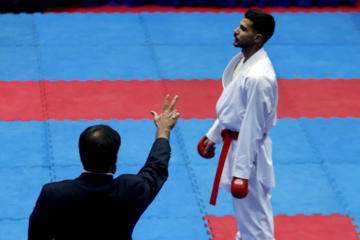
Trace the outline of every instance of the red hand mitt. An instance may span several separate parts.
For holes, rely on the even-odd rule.
[[[248,190],[248,180],[246,179],[244,179],[233,177],[231,185],[231,193],[235,199],[236,198],[241,199],[246,197],[249,191]]]
[[[211,152],[211,150],[207,153],[205,153],[205,149],[204,142],[207,138],[205,135],[199,142],[197,148],[198,152],[200,156],[207,159],[211,158],[215,156],[215,152],[213,149]]]

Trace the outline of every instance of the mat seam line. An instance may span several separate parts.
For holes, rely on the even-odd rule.
[[[315,156],[319,161],[319,164],[325,175],[327,180],[328,181],[330,186],[336,194],[336,198],[337,197],[340,204],[344,209],[347,215],[350,216],[352,212],[349,210],[347,205],[342,195],[337,189],[338,189],[334,181],[331,176],[331,174],[329,170],[326,166],[326,162],[321,154],[314,141],[310,133],[310,132],[303,121],[303,117],[301,117],[301,115],[298,111],[294,102],[290,95],[286,90],[286,85],[284,85],[282,89],[284,90],[283,96],[286,96],[296,115],[298,116],[297,121],[307,140]]]
[[[153,46],[153,44],[151,38],[150,32],[147,26],[146,21],[143,14],[141,14],[143,13],[139,14],[139,18],[140,24],[144,34],[145,38],[146,45],[148,48],[150,52],[151,58],[153,61],[155,67],[155,71],[159,79],[164,79],[159,62],[157,57],[156,52]]]
[[[0,222],[3,221],[18,221],[29,220],[29,217],[21,217],[19,218],[0,218]]]
[[[204,225],[206,226],[206,220],[203,218],[207,215],[205,205],[202,199],[198,184],[194,173],[192,169],[189,165],[190,165],[189,155],[187,153],[182,135],[178,127],[175,127],[174,129],[179,145],[180,150],[184,160],[186,169],[189,177],[198,206],[201,214],[203,214],[202,220],[204,221]],[[205,227],[204,229],[207,234],[207,228]]]
[[[354,18],[354,14],[360,14],[358,13],[352,13],[350,14],[349,15],[349,16],[351,20],[355,26],[355,27],[360,33],[360,22],[359,22]]]
[[[202,200],[198,185],[194,174],[191,167],[189,165],[190,163],[188,155],[184,144],[184,140],[182,136],[179,123],[173,130],[175,134],[177,140],[179,144],[180,149],[185,165],[193,190],[199,208],[199,212],[206,215],[205,210],[205,206]],[[155,70],[160,80],[164,78],[154,47],[152,42],[150,33],[145,21],[144,14],[139,14],[140,23],[144,33],[147,45],[150,51],[151,57],[153,61],[155,66]],[[168,94],[168,88],[165,81],[161,81],[161,88],[165,95]]]
[[[200,213],[204,216],[206,216],[206,210],[205,205],[202,199],[200,190],[199,189],[195,175],[192,168],[190,166],[191,161],[186,149],[184,142],[185,142],[183,137],[181,133],[181,129],[180,124],[177,124],[173,131],[174,131],[177,140],[178,140],[180,151],[184,161],[186,170],[188,174],[189,179],[193,188],[193,190],[199,209]],[[168,81],[161,81],[161,86],[165,93],[166,94],[168,93],[167,82]]]
[[[38,70],[39,84],[41,104],[41,107],[44,120],[45,141],[46,145],[47,153],[47,157],[49,164],[49,172],[50,182],[55,181],[56,177],[54,165],[54,161],[52,144],[51,135],[50,125],[48,121],[49,119],[48,105],[47,101],[46,88],[45,83],[43,79],[44,77],[42,63],[42,56],[40,46],[40,39],[39,28],[37,18],[38,14],[33,14],[33,27],[35,38],[35,47]]]
[[[325,174],[326,178],[329,183],[330,186],[336,194],[336,196],[338,199],[340,204],[344,209],[346,214],[350,217],[352,213],[343,197],[340,191],[338,191],[338,188],[334,180],[331,176],[332,175],[327,166],[326,167],[326,162],[323,157],[319,150],[316,146],[315,142],[311,134],[303,120],[305,118],[301,118],[297,119],[298,123],[310,145],[310,146],[319,162],[321,168]]]

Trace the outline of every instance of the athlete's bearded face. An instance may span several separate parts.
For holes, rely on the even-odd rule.
[[[247,18],[243,18],[239,26],[234,31],[234,37],[235,37],[233,45],[236,47],[245,48],[251,47],[255,42],[256,37],[259,33],[255,30],[253,28],[253,22]]]

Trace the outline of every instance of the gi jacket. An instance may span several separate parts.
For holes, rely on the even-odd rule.
[[[226,191],[230,192],[231,181],[233,177],[249,179],[252,167],[256,167],[257,178],[267,187],[273,187],[275,183],[271,153],[272,149],[272,143],[270,138],[267,133],[276,123],[276,111],[278,100],[278,92],[276,75],[270,60],[265,50],[261,48],[245,62],[236,77],[232,79],[233,72],[237,64],[244,56],[242,52],[236,55],[228,64],[223,74],[222,81],[224,89],[216,105],[217,119],[212,127],[206,135],[211,140],[216,143],[221,143],[222,139],[220,135],[221,130],[225,128],[234,131],[239,132],[238,140],[233,140],[230,147],[225,164],[221,179],[220,188]]]
[[[170,148],[169,141],[163,138],[159,138],[154,143],[147,160],[146,163],[137,175],[131,174],[125,174],[113,179],[113,176],[109,175],[89,173],[82,173],[81,176],[73,180],[68,180],[44,185],[35,207],[30,217],[29,226],[29,240],[57,239],[72,240],[86,240],[90,239],[105,240],[115,239],[122,240],[130,240],[135,225],[139,218],[155,197],[168,177],[168,164],[170,157]]]

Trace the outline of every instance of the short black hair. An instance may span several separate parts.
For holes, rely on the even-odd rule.
[[[270,39],[274,32],[275,28],[275,21],[272,15],[269,14],[263,11],[255,9],[250,9],[245,13],[245,17],[253,22],[253,28],[261,34],[263,35],[264,39],[264,43],[269,39]]]
[[[81,161],[83,165],[85,170],[94,172],[105,173],[115,164],[117,158],[117,154],[119,150],[121,144],[121,140],[120,136],[117,131],[106,125],[96,125],[87,128],[80,136],[79,143],[79,149]]]

